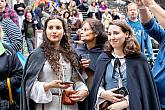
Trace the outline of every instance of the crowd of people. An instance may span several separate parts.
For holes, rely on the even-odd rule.
[[[60,0],[62,1],[37,0],[34,4],[34,6],[26,6],[18,0],[13,9],[6,3],[6,0],[0,0],[0,109],[3,110],[165,110],[165,62],[164,58],[165,44],[165,32],[164,28],[165,10],[158,5],[154,0],[136,0],[128,4],[125,16],[122,12],[120,15],[117,8],[108,6],[108,4],[103,0],[93,1],[79,0]],[[25,38],[28,51],[28,56],[26,56],[26,61],[22,62],[21,55],[23,44],[23,37]],[[35,46],[36,40],[36,30],[42,30],[42,43],[37,47]],[[159,49],[157,57],[154,56],[151,39],[153,39],[159,43]],[[86,11],[88,15],[88,18],[84,19],[81,11]],[[148,62],[154,62],[153,66]],[[147,51],[148,56],[146,56],[145,51]],[[76,31],[76,34],[71,34]]]

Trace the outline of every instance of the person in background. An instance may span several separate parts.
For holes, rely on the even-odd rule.
[[[21,105],[21,110],[38,110],[45,109],[52,110],[50,109],[57,110],[78,110],[78,104],[75,102],[83,101],[88,94],[88,89],[85,84],[85,82],[82,77],[78,70],[79,69],[77,60],[77,56],[74,50],[69,42],[70,41],[69,36],[67,36],[68,31],[67,26],[67,25],[63,19],[58,17],[49,17],[45,22],[44,27],[45,25],[43,32],[43,42],[39,48],[38,48],[29,55],[27,61],[25,65],[22,84]],[[75,103],[76,104],[70,105],[64,105],[62,102],[61,97],[62,99],[61,94],[62,94],[64,89],[67,90],[74,91],[76,92],[71,95],[69,95],[70,100],[74,101]],[[61,83],[64,82],[71,82],[71,81],[75,84],[71,85],[73,84]]]
[[[68,6],[68,10],[71,12],[73,9],[77,9],[76,1],[72,0],[71,0]]]
[[[39,28],[38,23],[34,21],[32,17],[32,13],[29,12],[25,14],[25,19],[23,21],[23,33],[25,33],[25,38],[27,45],[27,47],[29,54],[35,49],[35,30]]]
[[[82,0],[82,2],[80,2],[80,3],[77,7],[80,11],[84,11],[87,12],[89,7],[88,0]]]
[[[71,23],[71,27],[72,31],[76,31],[82,27],[83,17],[81,12],[77,12],[79,11],[77,9],[73,9],[71,13],[71,15],[69,19],[70,19]]]
[[[103,50],[103,46],[107,39],[107,37],[105,33],[104,32],[104,28],[102,23],[101,22],[101,21],[91,18],[89,18],[84,21],[84,22],[80,32],[81,34],[79,39],[85,43],[77,48],[76,47],[76,51],[79,57],[80,61],[80,65],[82,68],[82,70],[84,70],[86,78],[84,77],[86,81],[88,88],[91,89],[92,82],[93,80],[94,72],[96,68],[96,61],[98,57],[101,53]],[[88,59],[83,59],[82,56],[84,54],[89,54],[90,60],[89,62]]]
[[[2,27],[4,33],[3,42],[4,43],[8,45],[16,52],[21,51],[21,50],[23,46],[23,37],[21,32],[18,26],[9,18],[4,18],[1,23]]]
[[[133,3],[128,4],[127,9],[127,13],[128,17],[125,19],[128,24],[130,25],[134,32],[135,37],[136,35],[137,40],[139,43],[141,48],[141,52],[145,53],[145,48],[148,54],[148,57],[149,61],[154,61],[154,56],[152,46],[151,39],[149,35],[145,32],[141,22],[139,18],[138,17],[139,12],[138,11],[137,6],[136,4],[132,2]]]
[[[72,45],[74,49],[75,47],[75,49],[84,44],[84,43],[81,39],[81,28],[77,30],[75,35],[72,36]]]
[[[110,25],[108,31],[108,40],[105,45],[105,52],[102,53],[99,57],[96,63],[96,67],[94,79],[92,88],[90,92],[89,99],[90,99],[89,104],[89,110],[100,110],[99,106],[102,102],[107,101],[111,102],[110,103],[107,107],[107,109],[112,110],[121,110],[125,109],[134,110],[160,110],[160,106],[158,94],[156,86],[146,57],[143,53],[140,52],[140,46],[133,34],[132,30],[125,21],[121,20],[114,20]],[[115,93],[115,90],[117,90],[117,88],[121,88],[121,87],[125,88],[124,92]],[[126,93],[125,95],[122,93]]]
[[[164,57],[165,53],[165,31],[160,24],[157,23],[155,19],[152,15],[152,14],[158,19],[160,19],[157,21],[163,20],[160,22],[165,23],[165,10],[158,5],[154,0],[136,0],[140,14],[141,20],[143,24],[145,31],[159,43],[159,49],[158,54],[153,67],[152,69],[152,73],[157,86],[160,102],[160,104],[161,110],[165,110],[165,85],[164,87],[165,83],[165,61]]]
[[[84,21],[84,22],[80,32],[81,32],[80,39],[80,40],[84,42],[84,44],[82,44],[76,48],[76,52],[77,52],[80,65],[81,69],[81,73],[86,82],[88,89],[91,90],[91,88],[93,80],[94,74],[96,67],[96,62],[98,57],[101,53],[103,50],[103,46],[107,39],[107,37],[105,33],[104,34],[104,29],[103,25],[100,20],[92,19],[93,18],[89,18]],[[81,110],[89,110],[86,108],[82,108],[87,106],[85,105],[88,105],[88,98],[83,102],[84,104],[81,108]],[[86,56],[87,54],[87,58]]]
[[[106,1],[101,1],[101,4],[99,6],[99,10],[101,13],[105,13],[104,12],[108,7],[106,3],[104,2]]]
[[[35,7],[36,8],[41,4],[47,5],[49,1],[50,0],[35,0],[34,5],[33,9],[34,8],[35,11]]]
[[[60,16],[62,16],[66,10],[67,12],[68,10],[68,8],[66,4],[65,3],[61,3],[60,10],[59,8]]]
[[[38,29],[41,30],[42,30],[44,26],[43,25],[41,20],[42,18],[43,17],[41,8],[37,7],[34,11],[35,15],[35,18],[38,23],[40,28]]]
[[[106,9],[103,14],[102,17],[101,22],[103,23],[105,32],[109,31],[108,30],[109,24],[112,20],[112,17],[110,13],[109,14],[109,9]]]
[[[111,14],[113,20],[121,19],[120,18],[120,16],[118,14],[118,8],[113,8]]]
[[[92,1],[87,12],[88,16],[88,17],[93,18],[95,18],[100,19],[99,12],[99,6],[98,8],[97,2],[93,1]]]
[[[19,109],[19,105],[20,101],[19,97],[20,97],[17,91],[21,84],[21,80],[23,72],[23,68],[21,63],[17,56],[15,51],[9,46],[3,43],[2,44],[3,35],[3,31],[1,25],[0,28],[0,102],[1,106],[0,109],[3,110],[12,110],[11,106],[9,106],[9,90],[7,84],[7,78],[11,79],[10,80],[11,89],[14,102],[18,103],[17,104],[18,109]],[[15,105],[14,107],[16,107]]]
[[[6,0],[0,0],[0,22],[5,18],[10,18],[19,28],[19,19],[17,13],[16,14],[15,10],[9,8],[8,4],[6,4]]]
[[[27,13],[31,13],[32,14],[32,18],[35,22],[36,19],[36,16],[34,12],[34,11],[31,6],[26,6],[24,14],[25,13],[26,14]]]
[[[24,16],[25,4],[20,2],[20,0],[16,0],[16,2],[18,3],[14,4],[14,9],[18,15],[19,19],[19,25],[21,31],[22,29],[23,20],[26,18]]]

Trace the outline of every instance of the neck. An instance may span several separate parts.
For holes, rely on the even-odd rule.
[[[59,49],[60,47],[60,42],[56,42],[55,44],[54,42],[54,48]]]
[[[115,56],[124,57],[125,55],[123,52],[123,50],[114,50],[114,52],[113,52]]]
[[[138,18],[128,18],[133,22],[139,21],[138,20]]]
[[[86,42],[88,50],[96,46],[96,40],[92,41],[93,42],[89,41],[91,42]]]

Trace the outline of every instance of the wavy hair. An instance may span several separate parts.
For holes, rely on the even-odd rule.
[[[111,25],[115,25],[120,27],[123,33],[124,33],[128,32],[129,35],[128,36],[125,40],[124,45],[123,52],[126,56],[129,55],[136,55],[140,54],[140,46],[138,42],[133,34],[133,32],[131,28],[125,21],[121,20],[113,20],[115,21],[111,22],[109,26]],[[105,51],[109,51],[111,53],[113,50],[114,52],[114,49],[109,42],[108,40],[105,44],[104,49]]]
[[[61,53],[63,57],[66,62],[70,62],[72,66],[72,69],[77,69],[78,67],[77,57],[75,52],[73,48],[71,46],[70,42],[70,38],[67,33],[68,33],[68,27],[64,20],[61,18],[56,16],[52,16],[50,17],[45,21],[43,33],[43,42],[41,46],[43,48],[45,55],[46,58],[50,64],[52,69],[54,70],[57,74],[60,69],[59,58],[60,60],[60,55]],[[46,33],[47,25],[50,20],[55,20],[53,19],[57,19],[61,21],[62,22],[62,26],[64,30],[64,34],[61,40],[60,44],[60,48],[58,49],[54,48],[53,43],[54,42],[52,42],[47,38]]]

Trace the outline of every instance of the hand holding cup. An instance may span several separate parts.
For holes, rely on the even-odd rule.
[[[81,59],[80,63],[82,67],[86,68],[89,67],[90,61],[90,54],[81,54]]]

